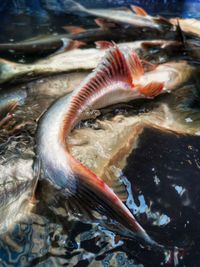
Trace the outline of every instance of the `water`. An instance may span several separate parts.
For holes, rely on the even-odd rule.
[[[184,252],[178,255],[174,252],[174,258],[170,259],[169,254],[147,248],[139,242],[125,237],[117,229],[117,225],[109,220],[92,219],[84,214],[77,216],[67,213],[67,200],[60,196],[59,192],[44,180],[40,181],[36,194],[37,203],[30,213],[24,215],[18,222],[13,224],[0,238],[0,266],[99,266],[135,266],[139,267],[168,266],[183,266],[192,267],[199,266],[200,260],[199,245],[200,247],[199,206],[200,134],[199,82],[194,79],[188,84],[174,93],[160,97],[152,101],[136,101],[125,107],[121,106],[114,109],[104,109],[100,118],[107,126],[117,127],[118,123],[110,123],[114,117],[125,115],[126,120],[143,116],[151,117],[157,113],[158,125],[166,113],[166,120],[170,119],[168,109],[171,110],[176,122],[183,125],[183,129],[192,129],[193,135],[176,133],[151,126],[156,117],[152,117],[150,125],[144,129],[129,152],[125,165],[116,162],[108,167],[114,167],[116,177],[120,178],[126,190],[127,197],[126,204],[142,226],[153,239],[167,246],[185,248]],[[41,114],[53,101],[66,92],[63,83],[70,78],[68,74],[46,78],[17,86],[28,91],[28,98],[24,106],[17,108],[14,116],[7,127],[0,131],[1,145],[1,156],[0,163],[4,165],[12,159],[12,168],[18,170],[17,160],[22,159],[27,160],[27,164],[31,163],[34,156],[34,140],[37,121]],[[73,16],[60,15],[59,21],[53,16],[48,17],[48,23],[38,23],[39,16],[36,20],[34,16],[20,14],[15,17],[16,21],[1,30],[4,34],[0,38],[1,42],[22,40],[40,33],[63,32],[61,26],[72,22],[89,27],[94,24],[93,19],[78,18]],[[99,129],[94,120],[82,124],[75,130],[79,133],[88,133],[88,129],[97,133]],[[82,79],[86,74],[77,72],[73,78],[72,87]],[[9,27],[16,30],[11,33]],[[96,143],[101,145],[102,139]],[[77,141],[74,135],[71,139]],[[184,54],[182,58],[188,58]]]

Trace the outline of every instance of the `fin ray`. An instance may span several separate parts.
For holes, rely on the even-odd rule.
[[[131,86],[132,86],[132,77],[129,65],[125,57],[118,47],[116,45],[110,49],[105,56],[102,61],[91,75],[88,76],[88,79],[83,82],[80,86],[81,89],[78,94],[74,95],[68,114],[65,119],[64,125],[67,125],[67,120],[75,117],[75,113],[78,107],[85,104],[90,96],[95,93],[100,91],[101,88],[106,87],[113,83],[118,81],[123,82]]]
[[[134,5],[131,5],[131,8],[137,15],[142,16],[149,16],[147,12],[142,8],[138,6]]]
[[[136,53],[132,51],[132,52],[128,54],[127,58],[129,65],[131,71],[132,79],[135,80],[139,79],[144,73],[144,69],[142,63],[140,59]]]
[[[147,97],[151,98],[155,97],[160,94],[164,87],[164,84],[160,82],[151,82],[139,89],[141,94],[142,94]]]

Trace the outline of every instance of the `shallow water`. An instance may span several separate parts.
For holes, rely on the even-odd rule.
[[[170,259],[169,254],[147,248],[139,242],[123,236],[115,223],[106,219],[102,221],[98,215],[96,219],[89,219],[84,212],[78,216],[68,212],[66,201],[55,188],[44,180],[40,181],[36,194],[37,203],[33,207],[32,211],[28,212],[0,236],[0,266],[95,266],[135,266],[139,267],[172,266],[185,266],[192,267],[199,266],[200,260],[200,237],[199,216],[200,212],[199,197],[200,184],[199,180],[200,166],[200,126],[199,121],[200,117],[199,82],[195,80],[171,94],[164,95],[153,101],[139,101],[130,103],[129,107],[120,106],[102,110],[100,120],[106,125],[114,127],[111,121],[118,116],[123,116],[127,118],[147,116],[149,122],[141,132],[126,158],[126,165],[119,169],[117,161],[111,166],[117,169],[116,176],[122,181],[128,196],[126,204],[142,226],[153,239],[166,246],[184,248],[184,252],[178,255],[174,252],[174,258]],[[24,105],[16,109],[15,115],[6,128],[1,129],[0,133],[1,143],[1,155],[0,164],[6,166],[7,163],[11,162],[10,168],[17,168],[19,158],[31,163],[34,157],[34,140],[37,121],[43,111],[58,97],[66,93],[66,89],[61,90],[67,79],[65,75],[42,79],[18,86],[28,91],[28,97]],[[46,32],[63,32],[61,28],[67,20],[71,22],[71,16],[62,15],[59,21],[51,17],[49,23],[54,26],[35,24],[31,31],[27,31],[27,26],[34,24],[33,17],[19,15],[10,28],[25,29],[20,36],[18,30],[11,36],[8,28],[2,30],[6,35],[0,41],[5,42],[11,39],[18,40]],[[79,125],[75,131],[80,131],[88,127],[93,131],[100,131],[94,120]],[[70,87],[74,86],[87,74],[82,73],[70,74],[73,78]],[[85,18],[76,21],[77,25],[93,25],[93,19],[85,23]],[[174,120],[170,131],[167,123],[171,114],[168,110],[172,112]],[[164,120],[164,127],[160,129],[152,121],[158,119],[157,125]],[[182,134],[189,129],[191,134]],[[181,133],[175,131],[181,129]],[[16,128],[17,124],[22,126]],[[199,68],[198,64],[194,65]]]

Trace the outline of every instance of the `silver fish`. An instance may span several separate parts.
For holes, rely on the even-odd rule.
[[[66,10],[66,12],[68,11],[77,13],[78,12],[86,13],[86,14],[94,16],[98,18],[102,18],[115,22],[143,28],[153,29],[155,30],[162,31],[166,28],[169,32],[169,29],[174,29],[174,25],[172,24],[166,19],[159,17],[153,17],[149,15],[141,8],[136,6],[132,6],[133,12],[129,9],[88,9],[83,6],[80,4],[72,0],[64,2]]]
[[[23,41],[15,43],[0,43],[0,53],[11,53],[27,55],[36,55],[51,54],[49,53],[68,51],[72,49],[77,48],[84,44],[83,42],[70,39],[67,34],[62,34],[64,35],[52,36],[54,35],[48,36],[37,36],[33,38]]]
[[[188,75],[179,74],[180,66],[184,63],[169,63],[158,66],[155,70],[145,73],[140,60],[135,53],[126,51],[125,56],[118,47],[113,47],[91,75],[89,75],[71,95],[62,97],[52,105],[42,117],[39,123],[37,134],[37,155],[42,164],[43,169],[47,178],[63,192],[66,197],[73,197],[77,200],[91,206],[102,209],[110,216],[122,224],[127,230],[147,243],[158,248],[162,247],[152,240],[145,231],[138,223],[134,217],[122,202],[106,184],[89,169],[82,164],[70,154],[66,138],[77,123],[81,120],[86,119],[91,117],[90,111],[120,102],[127,102],[133,99],[142,98],[152,98],[163,92],[169,91],[174,89],[181,84],[188,80],[189,73],[193,71],[188,66]]]
[[[98,62],[106,53],[107,49],[96,49],[92,48],[90,49],[75,49],[66,53],[59,54],[50,56],[48,58],[36,61],[35,63],[29,64],[23,64],[11,62],[4,59],[0,59],[0,84],[11,82],[15,82],[19,81],[30,80],[34,78],[57,73],[67,72],[71,72],[77,70],[90,70],[96,67]],[[160,44],[161,50],[164,49],[164,50],[173,43],[167,41],[159,40],[149,41],[148,42],[149,45],[145,46],[145,41],[139,41],[127,43],[123,43],[119,44],[120,49],[126,49],[127,47],[134,50],[138,53],[143,54],[144,58],[147,53],[144,51],[149,51],[153,48],[154,42],[157,47],[158,42]],[[175,48],[178,42],[174,42],[174,46]],[[178,44],[178,46],[182,44]]]

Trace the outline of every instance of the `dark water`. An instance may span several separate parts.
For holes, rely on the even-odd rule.
[[[113,266],[136,267],[177,266],[200,267],[200,227],[199,223],[200,217],[200,153],[200,137],[183,134],[177,134],[152,128],[146,128],[139,138],[138,145],[128,157],[126,166],[121,172],[121,177],[127,188],[128,193],[127,206],[147,232],[154,240],[166,246],[184,248],[182,255],[174,253],[174,258],[170,258],[168,252],[165,253],[147,248],[139,242],[125,237],[116,230],[115,224],[107,221],[93,220],[88,220],[84,215],[79,218],[67,215],[65,200],[60,196],[58,191],[44,181],[40,181],[36,194],[38,201],[31,214],[12,226],[10,230],[0,237],[0,266],[37,266],[41,267],[58,266],[75,266],[79,267],[90,266]],[[20,12],[5,14],[1,16],[0,42],[17,41],[39,34],[50,33],[63,33],[62,25],[71,24],[93,26],[94,23],[92,19],[63,14],[41,9],[35,2],[34,8],[27,11],[37,9],[45,13],[33,14]],[[180,1],[180,5],[175,9],[173,14],[186,14],[189,2]],[[196,113],[200,112],[199,91],[193,105]],[[4,10],[11,10],[11,4],[4,2]],[[192,3],[187,16],[193,15],[194,7]],[[174,3],[167,1],[167,8],[174,7]],[[28,134],[34,136],[34,131],[26,129]],[[163,9],[161,13],[169,15],[169,8],[167,11]],[[157,12],[158,7],[154,7],[152,13]],[[33,148],[33,144],[29,141],[29,146]],[[129,4],[131,0],[124,3]]]

